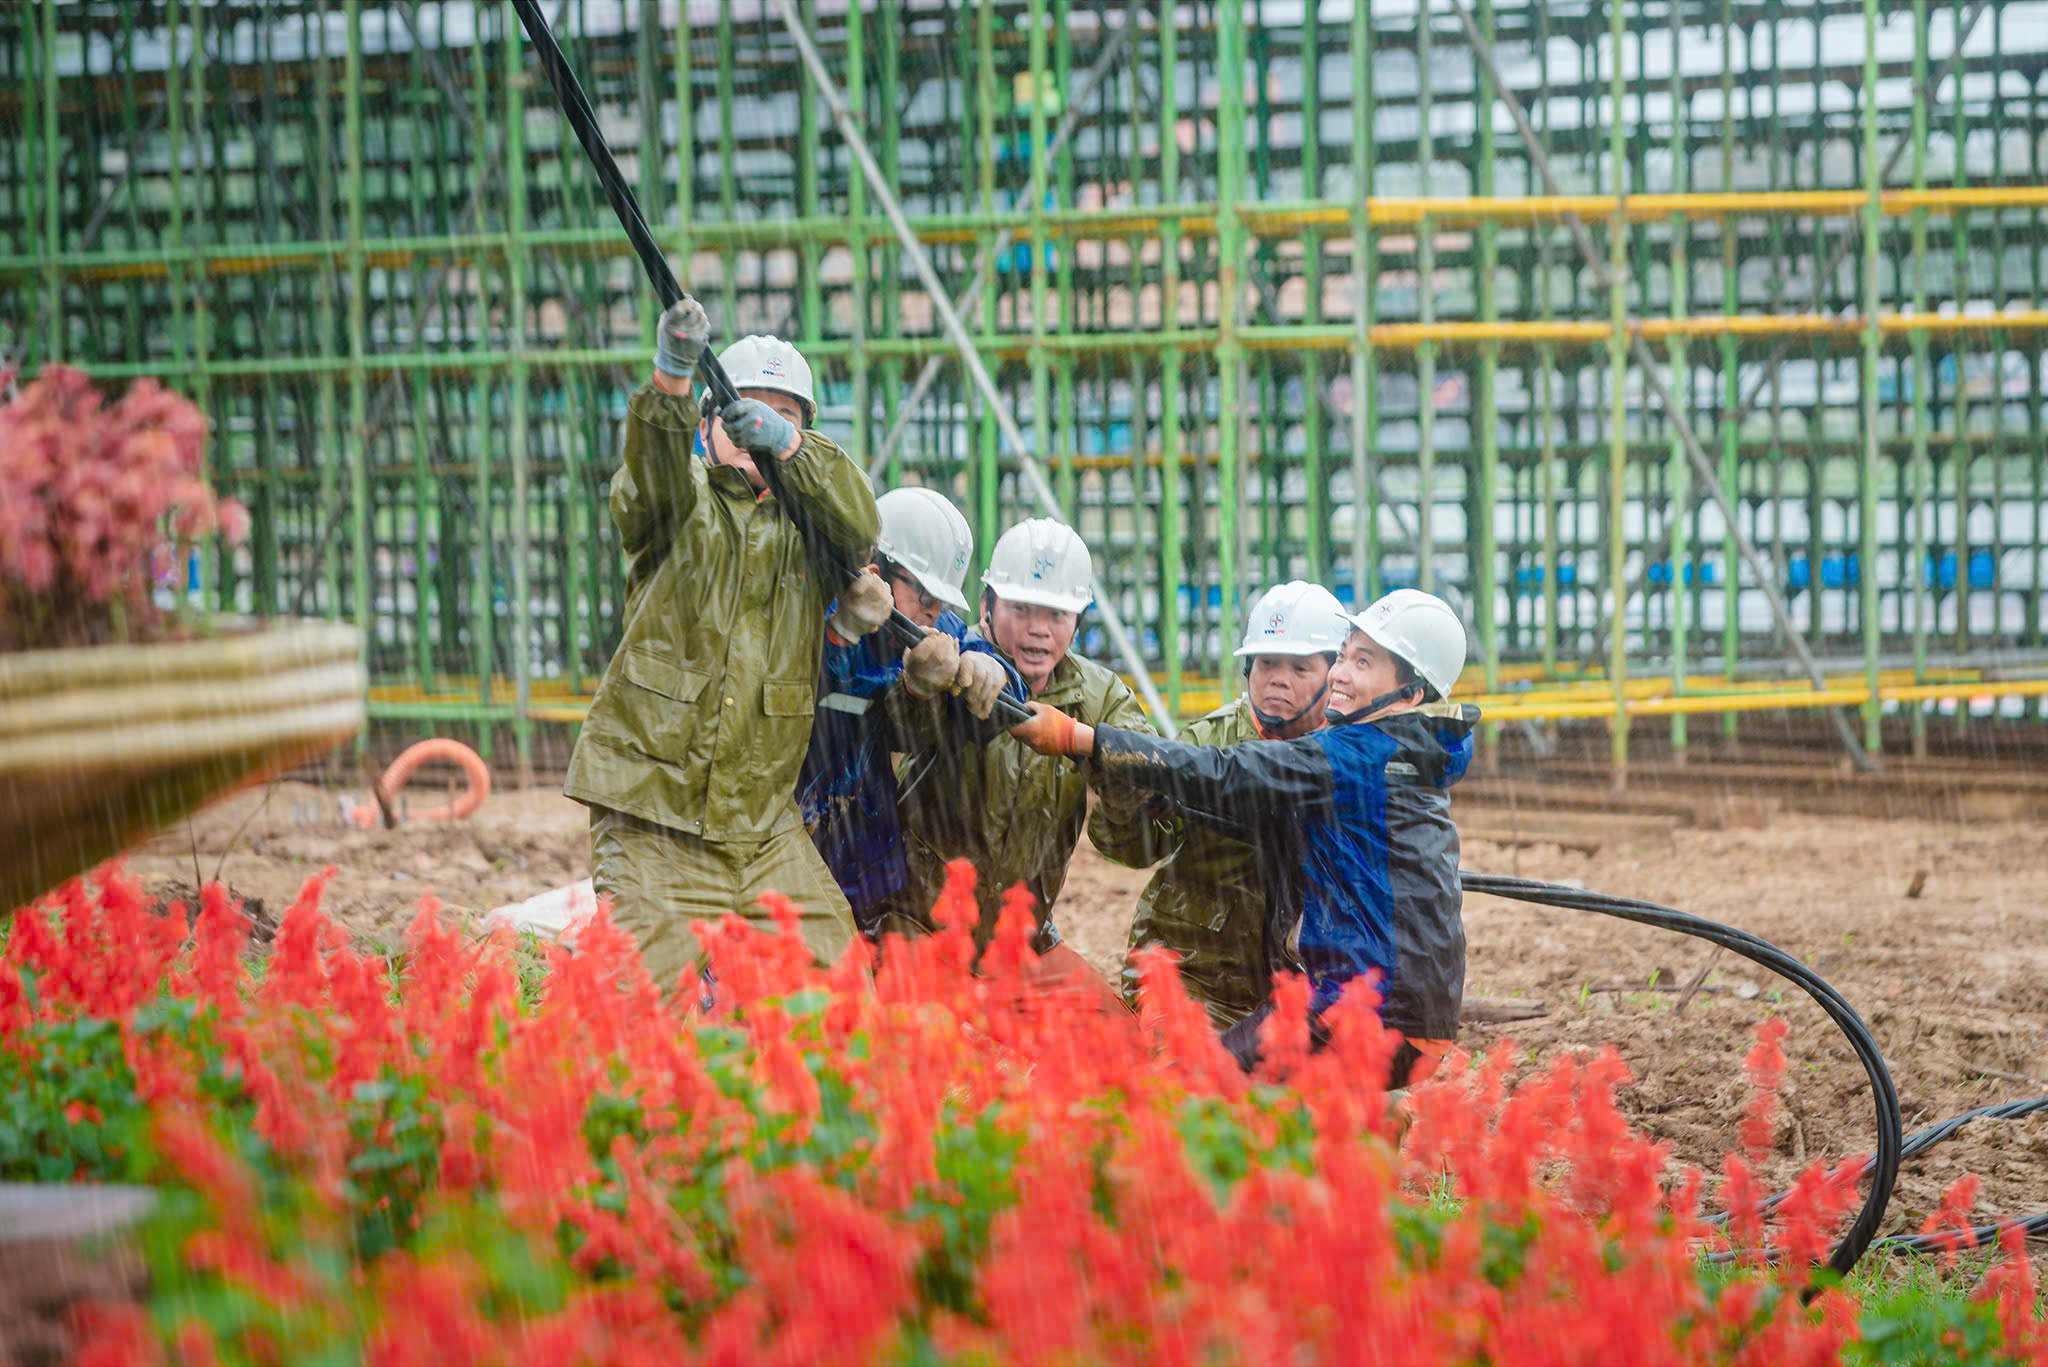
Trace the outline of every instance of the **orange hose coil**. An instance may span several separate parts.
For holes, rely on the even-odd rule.
[[[463,820],[475,813],[489,796],[491,784],[489,767],[473,749],[453,739],[431,738],[408,747],[391,763],[377,783],[377,791],[387,803],[392,802],[421,765],[436,760],[452,761],[464,771],[466,789],[450,803],[412,814],[409,819],[416,822],[441,822]],[[356,824],[366,829],[373,828],[378,820],[377,807],[358,807],[354,814]]]

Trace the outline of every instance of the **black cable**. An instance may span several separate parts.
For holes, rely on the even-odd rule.
[[[1878,1110],[1879,1141],[1875,1158],[1858,1162],[1855,1176],[1859,1181],[1875,1167],[1879,1175],[1849,1235],[1836,1247],[1830,1265],[1844,1274],[1869,1250],[1914,1254],[1944,1251],[1955,1243],[1957,1232],[1871,1238],[1891,1194],[1900,1164],[1951,1138],[1968,1125],[1982,1119],[2017,1120],[2048,1111],[2048,1096],[1982,1106],[1924,1128],[1896,1142],[1895,1152],[1887,1162],[1888,1138],[1902,1128],[1895,1090],[1872,1036],[1841,995],[1805,966],[1758,937],[1658,904],[1523,880],[1465,873],[1461,879],[1466,890],[1525,901],[1596,912],[1703,938],[1721,944],[1787,978],[1814,997],[1842,1029],[1872,1079]],[[2027,1238],[2048,1237],[2048,1212],[1975,1227],[1970,1231],[1979,1247],[1995,1242],[2005,1227],[2016,1224]],[[1779,1192],[1759,1203],[1766,1212],[1783,1203],[1789,1193]]]
[[[1923,1254],[1949,1251],[1959,1243],[1959,1231],[1951,1230],[1933,1234],[1895,1235],[1876,1241],[1872,1246],[1872,1252]],[[1995,1245],[2006,1227],[2017,1225],[2027,1239],[2048,1237],[2048,1211],[1997,1223],[1977,1226],[1970,1230],[1975,1246],[1982,1248]]]
[[[595,113],[554,37],[537,0],[512,0],[514,9],[541,61],[564,115],[575,132],[610,203],[665,310],[684,294],[642,215],[635,194],[625,180],[598,125]],[[860,576],[860,568],[847,563],[813,525],[806,511],[777,487],[773,460],[757,466],[777,504],[798,532],[813,560],[850,584]],[[740,397],[717,355],[707,346],[697,364],[714,401],[707,417],[715,417]],[[907,649],[923,641],[929,632],[893,608],[886,626],[893,637]],[[995,713],[1009,723],[1026,721],[1031,715],[1025,706],[1003,693],[995,701]]]
[[[1982,1106],[1916,1132],[1906,1139],[1902,1156],[1909,1159],[1950,1138],[1966,1125],[1980,1119],[2017,1120],[2048,1111],[2048,1096]]]
[[[512,0],[513,7],[537,54],[564,115],[576,135],[664,310],[683,298],[684,292],[644,219],[635,196],[618,167],[589,102],[551,30],[537,0]],[[713,416],[740,398],[718,357],[707,348],[697,366],[705,376],[714,401]]]
[[[1867,1169],[1873,1182],[1859,1213],[1830,1258],[1830,1266],[1845,1275],[1872,1244],[1895,1186],[1905,1144],[1897,1092],[1877,1043],[1858,1014],[1835,989],[1799,960],[1752,934],[1663,905],[1523,879],[1465,872],[1460,876],[1464,890],[1508,899],[1598,913],[1707,940],[1737,953],[1795,983],[1821,1006],[1849,1041],[1870,1080],[1876,1114],[1877,1141],[1875,1154]]]
[[[1909,1161],[1936,1145],[1951,1138],[1965,1126],[1979,1119],[2020,1119],[2048,1110],[2048,1097],[1986,1105],[1936,1123],[1912,1134],[1905,1139],[1901,1152],[1902,1161]],[[1790,1192],[1778,1192],[1766,1198],[1760,1205],[1760,1209],[1767,1212],[1775,1208],[1789,1196]],[[1856,1175],[1859,1179],[1863,1174],[1863,1165],[1860,1159]],[[1726,1219],[1726,1215],[1715,1217],[1716,1224]]]

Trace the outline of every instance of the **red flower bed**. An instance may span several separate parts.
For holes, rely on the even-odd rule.
[[[1718,1195],[1735,1205],[1736,1262],[1712,1265],[1700,1252],[1728,1246],[1698,1216],[1699,1174],[1666,1193],[1664,1151],[1630,1129],[1611,1099],[1626,1070],[1612,1053],[1566,1061],[1511,1090],[1507,1054],[1451,1061],[1402,1103],[1413,1124],[1399,1144],[1381,1081],[1393,1046],[1362,1002],[1339,1007],[1331,1049],[1309,1055],[1302,984],[1285,983],[1263,1075],[1243,1078],[1158,957],[1141,1019],[1107,1019],[1088,1000],[1036,991],[1023,974],[1030,917],[1012,906],[979,978],[968,973],[974,903],[962,876],[939,902],[940,936],[893,947],[877,970],[859,948],[828,970],[810,965],[786,906],[779,938],[731,922],[702,932],[720,990],[715,1008],[649,979],[628,942],[600,918],[539,966],[506,939],[470,942],[425,906],[398,960],[359,952],[318,907],[324,877],[311,879],[259,973],[246,966],[241,913],[214,885],[196,914],[147,906],[137,884],[113,868],[13,917],[0,978],[0,1178],[150,1180],[163,1196],[143,1235],[156,1280],[148,1306],[96,1315],[80,1362],[641,1363],[1780,1363],[1914,1360],[1894,1323],[1878,1351],[1845,1290],[1808,1270],[1856,1193],[1815,1168],[1767,1226],[1745,1161],[1732,1158]],[[2048,1360],[2027,1263],[2016,1243],[1983,1294],[1912,1329],[1932,1348]],[[1768,1034],[1751,1066],[1764,1098],[1783,1065]]]

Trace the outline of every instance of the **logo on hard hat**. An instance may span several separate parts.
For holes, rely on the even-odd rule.
[[[1042,579],[1056,566],[1056,558],[1049,555],[1038,557],[1033,563],[1031,574],[1032,579]]]
[[[1274,612],[1265,627],[1265,634],[1277,634],[1283,631],[1286,623],[1286,613],[1282,610]]]

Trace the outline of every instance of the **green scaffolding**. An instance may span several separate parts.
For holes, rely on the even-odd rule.
[[[1860,743],[1878,748],[1882,671],[2042,672],[2043,488],[2043,124],[2048,38],[2008,21],[2005,3],[1477,4],[1471,18],[1571,197],[1620,289],[1607,292],[1560,209],[1511,205],[1547,192],[1453,5],[1139,4],[799,4],[949,291],[991,259],[969,326],[1173,708],[1231,690],[1230,655],[1253,593],[1291,576],[1320,580],[1354,603],[1406,582],[1449,593],[1472,625],[1485,691],[1601,676],[1614,687],[1614,756],[1626,758],[1625,679],[1783,676],[1789,654],[1765,601],[1773,591],[1822,665],[1869,679]],[[604,502],[628,395],[646,369],[655,302],[505,5],[77,0],[0,11],[0,347],[28,371],[61,360],[116,384],[148,374],[193,395],[214,420],[214,481],[255,512],[253,543],[196,569],[197,592],[218,609],[325,616],[363,630],[378,718],[509,737],[521,758],[594,687],[618,635],[623,575]],[[863,460],[901,425],[877,484],[931,483],[968,509],[981,553],[1033,504],[771,4],[550,0],[556,31],[682,280],[710,303],[723,336],[769,330],[795,339],[820,372],[823,425]],[[1689,422],[1768,572],[1748,572],[1677,431]],[[1658,403],[1624,336],[1649,319],[1669,324],[1652,343],[1673,403]],[[1086,74],[1124,26],[1136,25],[1098,82]],[[936,356],[937,382],[911,404],[911,379]],[[1071,101],[1081,110],[1072,138],[1048,155]],[[1919,738],[1931,704],[1904,707]]]

